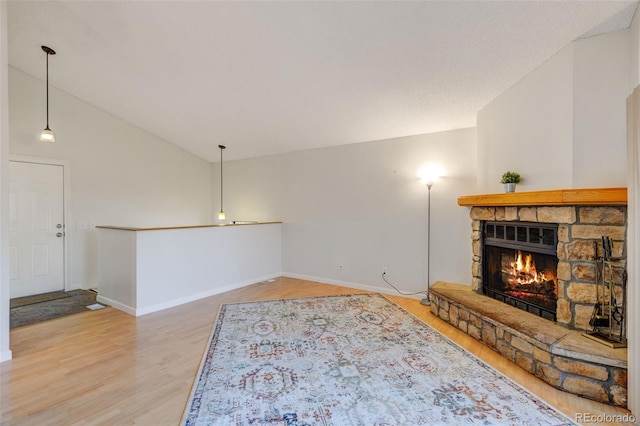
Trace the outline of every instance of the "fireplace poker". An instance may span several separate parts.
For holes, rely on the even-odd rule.
[[[607,236],[602,236],[603,250],[604,254],[603,256],[605,260],[609,261],[611,260],[612,248],[611,238]]]
[[[615,260],[612,256],[612,250],[613,246],[611,238],[608,236],[603,236],[602,239],[606,263],[608,267],[609,281],[609,292],[610,316],[621,328],[624,317],[624,309],[626,293],[626,290],[623,291],[623,302],[622,306],[618,304],[615,292],[615,286],[611,261]],[[626,280],[626,269],[623,272],[623,280]],[[626,282],[623,282],[623,287],[626,287]],[[604,274],[604,267],[603,272]]]
[[[623,271],[622,282],[622,308],[620,324],[620,328],[619,341],[623,342],[624,337],[624,333],[626,328],[626,301],[627,281],[628,277],[626,269]]]
[[[609,314],[608,323],[608,337],[611,339],[613,336],[613,322],[617,320],[615,320],[615,311],[617,307],[617,302],[615,296],[615,291],[613,277],[613,271],[609,253],[609,260],[606,261],[608,272],[609,279],[607,282],[609,293],[608,297],[609,301],[609,308],[608,310]],[[609,245],[609,251],[610,253],[610,243]]]
[[[603,257],[598,257],[597,243],[594,239],[593,246],[594,244],[594,263],[596,275],[596,299],[597,299],[589,324],[595,329],[597,327],[605,327],[609,326],[609,319],[607,315],[605,315],[604,308],[605,289],[604,286],[604,267],[605,263],[604,260],[606,249],[605,239],[603,235],[602,239],[603,247]],[[602,260],[602,270],[599,268],[599,260]]]

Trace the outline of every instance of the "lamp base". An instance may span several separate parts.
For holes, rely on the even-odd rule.
[[[425,298],[420,300],[420,303],[425,306],[430,306],[431,302],[429,298],[427,297]]]

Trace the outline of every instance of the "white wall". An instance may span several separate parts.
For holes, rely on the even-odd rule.
[[[100,259],[100,274],[97,300],[137,316],[168,308],[280,276],[282,267],[281,248],[281,223],[253,225],[224,226],[138,231],[99,228],[99,241],[101,253],[106,253]]]
[[[8,180],[9,133],[8,80],[7,13],[7,2],[0,2],[0,362],[11,359],[11,352],[9,346],[9,330],[10,326],[9,315],[9,278],[8,233],[9,226],[8,215]]]
[[[281,253],[281,224],[269,224],[182,229],[163,231],[146,231],[137,233],[137,316],[242,287],[281,275],[282,260]]]
[[[507,170],[517,170],[524,179],[518,190],[534,190],[591,187],[613,187],[626,185],[625,99],[628,92],[629,76],[629,29],[577,41],[567,46],[481,110],[478,114],[478,191],[483,192],[500,192],[498,182],[501,174]]]
[[[499,182],[502,173],[508,170],[518,171],[525,179],[518,186],[518,191],[528,191],[542,189],[571,188],[572,126],[572,66],[573,46],[568,46],[487,105],[478,114],[478,190],[482,193],[494,193],[502,191],[502,186]]]
[[[629,64],[629,93],[640,83],[640,15],[637,10],[632,21],[630,29],[630,37],[629,46],[630,50],[629,55],[630,59]]]
[[[431,282],[439,280],[471,284],[471,270],[470,222],[468,209],[457,205],[457,197],[475,191],[476,138],[475,129],[463,129],[454,131],[356,144],[225,163],[225,208],[228,220],[283,220],[283,270],[287,275],[322,280],[326,282],[393,292],[381,279],[381,267],[388,267],[388,280],[405,292],[423,291],[426,287],[427,235],[427,189],[416,176],[423,163],[438,162],[446,169],[446,176],[435,183],[432,190],[432,233]],[[214,181],[219,182],[214,171]]]
[[[141,227],[211,224],[212,168],[211,164],[89,104],[54,88],[50,87],[50,126],[56,134],[56,144],[45,144],[38,141],[38,136],[45,123],[45,83],[13,68],[9,68],[10,148],[11,154],[65,160],[71,175],[70,212],[65,212],[67,242],[70,246],[70,288],[90,288],[97,284],[97,233],[93,225],[113,225]]]
[[[573,145],[572,186],[585,188],[608,186],[626,186],[626,98],[629,93],[629,30],[624,30],[573,42]]]
[[[213,210],[215,214],[215,223],[227,223],[231,220],[261,221],[265,222],[282,220],[285,209],[284,201],[285,193],[286,171],[284,167],[286,156],[271,156],[243,160],[239,162],[224,162],[223,171],[224,191],[224,208],[227,218],[221,222],[217,218],[217,213],[220,209],[220,162],[213,164]],[[233,151],[234,147],[229,143],[225,152]]]

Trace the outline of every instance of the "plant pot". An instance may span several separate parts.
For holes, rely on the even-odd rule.
[[[511,192],[515,192],[516,184],[517,183],[506,183],[505,182],[504,187],[505,192],[509,193]]]

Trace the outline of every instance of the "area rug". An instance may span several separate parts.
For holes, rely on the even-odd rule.
[[[52,292],[16,298],[10,300],[10,309],[48,301],[71,297],[69,294],[63,291],[56,291]]]
[[[96,293],[82,289],[66,291],[67,297],[37,303],[13,308],[10,309],[10,328],[13,329],[19,327],[30,325],[82,312],[89,311],[88,306],[96,303]]]
[[[570,425],[575,423],[421,321],[379,294],[361,294],[228,304],[221,307],[182,419],[183,425],[276,425],[280,426],[329,425]]]

